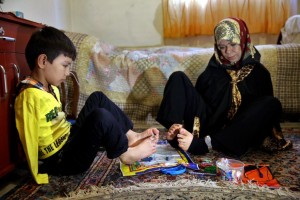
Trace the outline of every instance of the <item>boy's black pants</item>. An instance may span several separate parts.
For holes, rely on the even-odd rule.
[[[41,167],[41,173],[44,172],[57,175],[67,175],[80,173],[88,169],[92,163],[100,147],[104,147],[107,153],[108,158],[116,158],[128,150],[128,140],[126,135],[127,131],[133,128],[133,124],[120,108],[109,99],[101,92],[95,92],[90,95],[71,129],[70,138],[61,150],[54,155],[44,160],[44,163]]]

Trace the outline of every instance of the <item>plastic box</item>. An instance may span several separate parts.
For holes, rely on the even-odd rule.
[[[244,163],[238,160],[223,158],[221,158],[216,161],[217,170],[217,174],[221,177],[222,180],[238,182],[241,181],[244,171]]]

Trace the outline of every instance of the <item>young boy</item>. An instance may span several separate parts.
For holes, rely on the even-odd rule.
[[[131,130],[133,125],[126,115],[109,99],[101,92],[95,92],[90,95],[80,113],[75,124],[71,126],[66,120],[65,114],[62,110],[59,91],[57,87],[64,81],[69,74],[70,66],[76,57],[76,51],[75,47],[68,37],[62,32],[52,27],[45,27],[33,34],[28,43],[25,52],[26,59],[31,70],[31,75],[21,82],[18,87],[18,94],[15,101],[16,124],[30,170],[35,180],[39,184],[45,184],[49,182],[48,178],[48,174],[61,175],[69,175],[79,173],[88,169],[93,161],[101,145],[106,149],[108,158],[115,158],[119,157],[122,162],[128,164],[132,163],[153,154],[156,150],[156,145],[159,135],[159,131],[155,128],[151,128],[141,133],[137,133]],[[43,165],[39,165],[39,161],[42,161]]]

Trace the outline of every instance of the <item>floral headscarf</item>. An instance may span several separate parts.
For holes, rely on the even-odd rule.
[[[237,69],[242,68],[241,64],[244,59],[251,55],[253,59],[254,57],[255,50],[252,43],[251,44],[251,40],[248,29],[245,22],[242,20],[238,18],[225,18],[217,24],[214,31],[215,43],[215,55],[217,59],[220,63],[221,64],[228,66],[232,66]],[[227,40],[233,43],[239,44],[241,47],[242,53],[241,58],[237,63],[233,64],[231,64],[228,60],[224,58],[221,52],[217,47],[217,43],[218,44],[220,40]]]

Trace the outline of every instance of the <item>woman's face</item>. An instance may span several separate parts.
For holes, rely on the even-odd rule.
[[[221,52],[225,59],[226,59],[231,63],[233,64],[237,62],[241,59],[242,52],[241,47],[239,44],[233,43],[227,40],[220,40],[218,44],[218,48]]]

